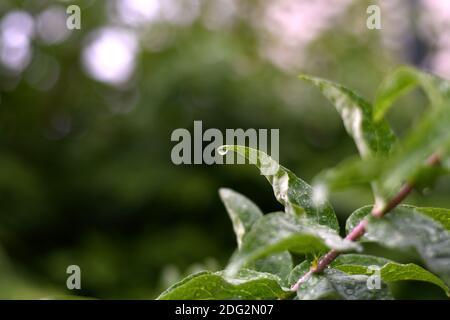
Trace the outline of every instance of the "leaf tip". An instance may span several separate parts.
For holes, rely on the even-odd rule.
[[[229,188],[220,188],[218,191],[219,196],[222,201],[222,202],[226,203],[233,195],[238,195],[235,191]]]
[[[229,196],[229,195],[232,191],[231,189],[227,188],[219,188],[218,192],[219,194],[222,198],[225,197]]]

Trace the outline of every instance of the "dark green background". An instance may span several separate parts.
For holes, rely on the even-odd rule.
[[[232,26],[213,30],[206,28],[200,17],[190,26],[179,26],[163,23],[136,29],[170,40],[158,51],[141,49],[137,57],[136,73],[124,89],[92,80],[81,67],[81,53],[86,36],[96,28],[116,24],[109,19],[106,1],[74,1],[82,8],[82,29],[74,32],[63,43],[48,45],[33,39],[34,58],[40,53],[54,57],[61,67],[58,81],[50,90],[42,91],[32,87],[26,80],[28,70],[13,75],[2,66],[0,73],[0,298],[39,298],[74,295],[102,298],[152,298],[182,276],[200,269],[218,269],[224,266],[236,245],[231,225],[218,196],[218,187],[230,187],[253,199],[266,212],[280,209],[267,182],[253,167],[239,165],[174,165],[171,161],[171,132],[177,128],[192,129],[194,120],[203,120],[203,128],[280,128],[280,162],[307,181],[323,169],[333,166],[357,151],[332,106],[314,89],[296,78],[299,73],[306,72],[343,83],[371,99],[383,75],[400,64],[414,64],[427,69],[426,56],[434,51],[433,40],[418,32],[415,27],[421,13],[414,1],[404,1],[401,6],[409,10],[403,18],[413,26],[403,35],[409,39],[399,50],[390,49],[382,42],[383,36],[397,30],[368,30],[365,26],[367,1],[356,1],[347,8],[304,49],[287,52],[296,63],[281,69],[261,54],[261,46],[275,47],[276,39],[263,31],[257,22],[263,18],[266,1],[238,1],[238,13]],[[418,119],[427,102],[421,92],[416,92],[400,101],[388,118],[400,135]],[[369,187],[332,195],[332,201],[342,223],[355,208],[372,202]],[[415,193],[407,202],[425,205],[448,206],[449,179],[441,179],[433,192]],[[62,1],[7,1],[0,3],[0,18],[13,9],[24,9],[34,16],[51,5],[68,6]],[[442,298],[443,294],[432,286],[412,283],[398,286],[398,296],[414,298]],[[82,272],[82,291],[66,290],[66,267],[72,264],[80,265]],[[373,247],[370,251],[402,261],[410,261],[410,256]],[[70,120],[70,131],[61,135],[53,123],[60,118]],[[202,1],[202,16],[211,1]]]

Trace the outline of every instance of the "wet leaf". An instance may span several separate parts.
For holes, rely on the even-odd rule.
[[[297,291],[296,299],[303,300],[335,300],[341,298],[334,289],[330,283],[323,274],[313,274],[309,279],[300,285]],[[289,277],[289,282],[291,286],[297,282],[311,267],[310,261],[305,260],[300,264],[295,267],[292,271]]]
[[[229,216],[232,222],[234,231],[236,235],[238,246],[239,248],[241,245],[242,239],[244,235],[248,232],[256,221],[264,215],[259,208],[254,203],[244,196],[230,189],[221,188],[219,192],[220,197],[226,208]]]
[[[268,155],[261,151],[242,146],[225,145],[221,147],[225,150],[233,151],[245,157],[252,164],[256,165],[271,184],[273,188],[276,199],[285,206],[286,212],[294,215],[301,216],[305,215],[311,220],[317,223],[331,228],[339,232],[339,227],[336,216],[332,207],[325,199],[318,197],[312,187],[289,170],[280,165]]]
[[[232,258],[230,263],[227,269],[230,274],[233,274],[250,262],[265,256],[278,252],[288,250],[292,252],[303,254],[308,253],[322,253],[330,249],[334,249],[342,251],[354,250],[358,248],[358,244],[341,238],[335,231],[327,227],[316,224],[292,215],[287,215],[281,212],[267,214],[256,223],[248,234],[243,238],[242,247]]]
[[[353,138],[361,156],[365,158],[376,154],[380,155],[389,153],[395,141],[395,137],[388,124],[382,121],[376,123],[373,119],[373,109],[370,103],[352,91],[339,84],[326,80],[301,74],[300,78],[309,82],[318,87],[324,95],[334,106],[340,114],[348,134]]]
[[[343,161],[334,167],[323,171],[316,176],[313,180],[313,185],[324,185],[330,191],[336,191],[352,187],[363,185],[370,185],[370,183],[376,180],[378,176],[383,170],[383,165],[387,161],[373,158],[364,160],[358,158],[352,157]]]
[[[263,217],[263,214],[257,206],[250,200],[244,196],[230,189],[225,189],[223,188],[218,191],[232,221],[238,244],[238,248],[240,248],[244,235],[249,232],[255,222],[259,219]],[[247,268],[262,272],[272,273],[279,276],[284,281],[286,280],[293,267],[292,258],[289,252],[286,251],[259,259],[246,266]]]
[[[401,208],[414,211],[415,212],[427,216],[437,222],[441,225],[447,230],[450,231],[450,209],[443,208],[421,207],[417,207],[409,205],[399,205],[398,208]],[[346,222],[346,233],[348,234],[352,229],[356,227],[361,220],[369,215],[373,207],[374,206],[369,205],[360,208],[354,211],[349,217]]]
[[[287,285],[287,279],[293,268],[293,263],[291,254],[287,251],[282,251],[284,252],[277,253],[258,259],[253,262],[246,264],[246,269],[247,268],[261,272],[270,273],[278,276],[281,280],[281,284]]]
[[[301,300],[334,299],[359,300],[382,299],[393,299],[387,285],[381,282],[381,289],[369,289],[367,284],[369,276],[360,274],[347,274],[339,270],[332,268],[328,268],[321,274],[313,274],[303,283],[299,287],[297,291],[297,298]],[[304,261],[293,270],[290,276],[290,283],[293,284],[307,272],[310,268],[310,261]]]
[[[365,275],[349,275],[333,268],[329,268],[324,271],[326,279],[331,283],[331,285],[341,298],[347,300],[388,300],[393,299],[389,289],[385,283],[381,281],[380,288],[369,289],[368,283],[369,277]]]
[[[450,209],[441,208],[423,207],[416,207],[415,210],[420,213],[425,215],[431,218],[435,221],[440,223],[443,227],[450,231]]]
[[[353,139],[362,158],[364,159],[383,158],[389,154],[397,139],[387,123],[383,121],[375,122],[373,118],[373,109],[371,104],[354,92],[340,85],[330,81],[305,75],[300,76],[300,78],[309,82],[318,87],[324,95],[334,106],[341,116],[347,132]],[[380,192],[378,182],[374,181],[372,187],[376,201],[381,202],[384,200]]]
[[[381,267],[385,265],[390,262],[390,260],[382,257],[360,254],[342,254],[335,259],[331,265],[331,266],[336,268],[341,265],[355,265],[367,267],[372,266],[377,266]]]
[[[436,285],[445,291],[446,294],[450,296],[450,292],[449,288],[440,278],[421,267],[413,263],[405,264],[396,263],[383,258],[361,255],[344,255],[345,258],[338,260],[333,263],[333,267],[348,274],[358,274],[373,275],[375,271],[378,272],[382,280],[387,283],[398,281],[419,281],[428,282]],[[378,269],[374,268],[375,265]]]
[[[346,234],[348,234],[358,225],[361,220],[369,216],[373,207],[372,205],[368,205],[357,209],[347,218],[346,225],[345,230],[346,228]],[[361,240],[359,241],[364,240],[364,236]]]
[[[384,198],[389,198],[393,197],[404,182],[413,180],[426,165],[426,161],[433,153],[438,153],[442,156],[446,155],[450,146],[450,130],[447,129],[450,127],[450,108],[442,107],[432,109],[427,113],[423,117],[418,124],[414,126],[406,136],[400,148],[394,152],[391,159],[386,162],[383,172],[378,178],[379,184]]]
[[[424,179],[422,172],[426,166],[426,160],[434,153],[439,152],[442,158],[446,158],[450,148],[450,86],[450,82],[412,68],[404,67],[396,71],[381,85],[376,102],[375,113],[376,121],[370,118],[372,114],[372,108],[368,102],[357,96],[349,90],[341,86],[325,80],[308,77],[302,77],[318,86],[327,97],[333,102],[343,118],[347,130],[354,139],[362,156],[365,161],[349,161],[336,168],[327,171],[318,176],[325,185],[329,184],[329,188],[334,190],[356,184],[371,183],[377,200],[377,205],[382,205],[394,196],[404,182],[417,180],[421,183],[431,183],[440,175],[445,174],[447,170],[434,170],[434,179]],[[425,113],[418,123],[407,134],[401,143],[394,146],[391,139],[387,136],[379,133],[378,124],[385,128],[387,126],[382,116],[396,98],[404,94],[417,85],[421,85],[428,95],[434,108]],[[388,148],[376,147],[377,136],[380,140],[391,141]],[[389,151],[389,159],[384,155]]]
[[[415,208],[411,206],[402,206],[398,207],[381,219],[368,216],[368,224],[366,233],[361,240],[375,242],[390,248],[402,250],[407,250],[415,252],[424,262],[429,270],[438,275],[448,286],[450,282],[450,240],[450,234],[442,224],[425,215]],[[368,214],[368,207],[364,207],[354,212],[347,222],[347,229],[349,229]]]
[[[430,100],[432,105],[438,105],[442,103],[442,94],[448,94],[450,87],[450,83],[433,75],[429,74],[408,66],[404,66],[397,69],[386,77],[378,89],[377,92],[374,104],[374,118],[379,122],[387,111],[397,99],[406,94],[418,86],[422,87]]]
[[[292,295],[287,289],[283,289],[280,285],[280,279],[273,275],[266,273],[261,273],[250,270],[241,270],[237,275],[231,278],[225,276],[222,271],[213,273],[207,271],[198,273],[190,276],[169,288],[156,299],[161,300],[190,300],[194,299],[198,300],[225,299],[250,299],[254,300],[265,299],[281,299]]]

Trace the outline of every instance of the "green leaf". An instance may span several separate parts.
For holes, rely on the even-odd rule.
[[[421,207],[417,207],[409,205],[399,205],[398,208],[402,208],[407,210],[411,210],[416,213],[424,215],[432,219],[436,222],[440,223],[446,230],[450,231],[450,209],[441,208]],[[368,205],[360,208],[354,211],[348,218],[346,222],[346,234],[350,233],[351,230],[357,226],[357,225],[363,218],[368,217],[373,207],[372,205]]]
[[[346,233],[348,234],[358,225],[361,220],[369,216],[373,207],[372,205],[368,205],[360,208],[354,211],[348,218],[346,222]],[[364,237],[360,240],[364,241]]]
[[[273,188],[276,199],[285,206],[286,212],[295,215],[306,216],[311,220],[317,223],[331,228],[339,232],[339,225],[334,211],[330,204],[320,197],[317,197],[317,190],[313,190],[313,188],[289,170],[281,166],[273,159],[264,152],[243,146],[226,145],[221,147],[224,151],[233,151],[243,156],[248,159],[250,163],[256,165],[271,184]]]
[[[302,276],[310,270],[311,265],[310,261],[306,260],[305,260],[293,268],[288,278],[288,282],[290,286],[294,285]]]
[[[450,234],[441,224],[418,212],[412,207],[402,206],[395,209],[390,213],[381,219],[369,216],[366,234],[362,238],[372,242],[376,242],[390,248],[404,250],[413,250],[425,263],[428,269],[439,276],[447,285],[450,284]],[[360,211],[359,215],[362,215]]]
[[[352,157],[343,161],[335,167],[322,172],[313,179],[315,185],[324,185],[330,192],[358,185],[367,185],[371,183],[379,196],[379,206],[386,202],[381,199],[391,199],[406,181],[413,182],[418,189],[432,186],[439,177],[449,173],[448,169],[441,166],[431,167],[427,165],[426,161],[432,154],[436,153],[445,159],[450,149],[450,130],[446,129],[450,126],[450,110],[439,108],[426,114],[424,120],[414,128],[397,149],[393,150],[390,159],[382,158],[370,158],[362,160]]]
[[[386,163],[384,171],[378,178],[379,184],[385,198],[390,198],[396,194],[404,182],[414,179],[426,165],[426,160],[433,154],[437,152],[442,156],[447,153],[450,146],[450,130],[447,129],[450,127],[450,109],[445,107],[437,107],[426,113],[418,124],[413,127],[407,135],[404,140],[400,149],[393,153],[391,160]]]
[[[293,268],[293,263],[291,254],[287,250],[279,253],[274,254],[261,258],[247,264],[246,263],[246,268],[254,270],[261,272],[270,273],[276,275],[281,279],[281,283],[287,285],[287,279]]]
[[[388,259],[380,257],[368,255],[358,254],[342,254],[335,259],[332,263],[331,266],[335,268],[342,265],[356,265],[366,267],[373,266],[377,266],[381,267],[392,261]]]
[[[409,280],[420,281],[428,282],[436,285],[442,288],[448,296],[450,296],[450,292],[448,287],[441,279],[430,272],[419,266],[412,263],[406,264],[402,264],[391,262],[384,266],[381,270],[381,276],[384,281],[388,282]]]
[[[414,211],[416,213],[424,215],[432,219],[436,222],[440,223],[446,230],[450,231],[450,209],[440,208],[421,207],[417,207],[409,205],[401,205],[397,208],[401,208]],[[368,205],[360,208],[354,211],[348,218],[346,222],[346,232],[347,234],[351,232],[363,218],[368,217],[373,207],[372,205]]]
[[[334,289],[330,283],[323,274],[312,274],[310,278],[299,286],[296,299],[307,300],[335,300],[341,298]],[[294,268],[291,273],[289,277],[289,284],[292,286],[310,270],[311,266],[311,261],[305,260]]]
[[[378,89],[377,92],[374,104],[374,117],[376,121],[380,121],[384,116],[387,111],[398,98],[406,94],[419,85],[422,86],[425,92],[430,100],[432,105],[437,105],[441,104],[442,93],[450,87],[447,81],[444,80],[432,75],[408,66],[404,66],[397,69],[389,75],[387,76]],[[447,88],[444,87],[447,82]]]
[[[236,235],[238,246],[239,248],[241,245],[243,236],[250,230],[252,226],[257,220],[263,216],[263,213],[261,211],[254,203],[244,196],[230,189],[221,188],[219,192],[221,199],[224,204],[232,222],[234,231]]]
[[[353,139],[361,156],[363,159],[382,158],[389,154],[396,140],[395,136],[387,123],[383,121],[374,122],[373,117],[373,109],[371,104],[361,97],[352,91],[338,84],[322,79],[310,76],[302,75],[300,78],[309,82],[318,87],[324,95],[334,106],[341,116],[347,132]],[[376,201],[383,203],[383,197],[379,190],[379,186],[377,182],[373,182],[372,187]]]
[[[448,296],[450,296],[450,291],[447,285],[438,277],[430,272],[419,266],[411,263],[407,264],[401,264],[393,262],[388,262],[381,266],[378,264],[381,279],[385,282],[405,281],[405,280],[429,282],[438,286],[443,289]],[[350,258],[349,264],[341,264],[334,267],[348,274],[363,274],[370,275],[374,274],[374,270],[369,269],[370,266],[360,265],[357,260],[352,262]],[[372,265],[377,266],[377,263]]]
[[[420,213],[425,215],[440,223],[446,230],[450,231],[450,209],[441,208],[421,207],[416,207],[415,210]]]
[[[418,173],[412,178],[416,190],[422,190],[428,188],[433,189],[436,183],[440,177],[449,174],[449,170],[441,165],[437,166],[426,166],[420,169]]]
[[[369,277],[365,275],[349,275],[333,268],[329,268],[324,271],[326,277],[340,297],[346,300],[387,300],[393,299],[388,287],[384,282],[381,282],[381,289],[368,289],[368,281]]]
[[[301,74],[300,78],[309,82],[318,87],[324,95],[335,107],[341,116],[345,127],[349,135],[353,138],[362,158],[366,158],[370,156],[387,154],[391,149],[395,141],[395,137],[388,124],[383,121],[378,122],[374,122],[373,117],[373,110],[371,104],[357,94],[346,88],[338,84],[322,79]]]
[[[381,288],[377,290],[370,290],[367,285],[368,275],[359,275],[347,274],[333,268],[328,268],[321,274],[312,274],[304,283],[300,284],[297,294],[297,298],[303,300],[332,299],[362,300],[377,299],[393,299],[386,285],[383,282]],[[290,279],[292,285],[310,269],[310,261],[304,261],[291,272]]]
[[[434,153],[439,153],[442,158],[448,153],[450,146],[450,107],[450,82],[445,80],[409,67],[403,67],[394,72],[381,86],[379,91],[375,109],[375,116],[378,120],[390,106],[393,101],[417,85],[421,85],[427,94],[434,108],[424,114],[422,118],[406,136],[400,148],[394,152],[391,160],[386,164],[384,172],[379,177],[378,181],[384,198],[392,197],[398,190],[403,183],[410,180],[423,182],[423,172],[426,159]],[[444,169],[433,172],[434,180],[438,174],[446,173]]]
[[[263,216],[263,214],[257,206],[250,200],[244,196],[230,189],[225,189],[223,188],[218,191],[232,221],[234,230],[237,238],[238,248],[240,248],[242,243],[242,239],[246,233],[248,233],[255,222]],[[289,252],[286,251],[259,259],[246,266],[247,268],[262,272],[276,274],[284,281],[286,280],[293,267],[292,257]]]
[[[362,165],[356,162],[344,165],[340,168],[324,174],[331,186],[330,188],[337,187],[348,186],[353,182],[362,183],[371,182],[377,201],[377,205],[383,205],[397,193],[403,183],[420,178],[420,174],[424,167],[427,158],[433,153],[438,152],[444,157],[450,148],[450,108],[450,82],[438,78],[413,69],[403,68],[397,74],[396,78],[389,80],[381,87],[378,100],[379,110],[378,118],[388,107],[393,100],[416,84],[421,84],[429,96],[435,108],[424,114],[422,118],[406,136],[402,144],[392,148],[393,143],[392,133],[383,119],[372,120],[372,109],[369,103],[357,96],[349,90],[339,85],[325,80],[308,77],[303,78],[317,85],[322,91],[335,105],[342,117],[347,130],[354,139],[363,158],[370,163]],[[380,148],[375,141],[390,141],[387,148]],[[390,158],[386,159],[385,154],[391,150]],[[344,177],[346,173],[348,178],[340,181],[338,177]],[[443,171],[437,173],[442,175]]]
[[[160,300],[183,300],[240,299],[284,299],[291,295],[291,293],[279,285],[280,279],[274,275],[248,270],[241,270],[236,276],[231,278],[226,276],[221,272],[212,273],[207,271],[198,273],[190,276],[169,288],[156,299]]]
[[[230,274],[234,274],[241,268],[250,262],[265,256],[278,252],[288,250],[293,252],[302,254],[309,253],[322,253],[329,249],[335,249],[341,251],[353,250],[359,248],[358,244],[341,238],[335,231],[329,228],[292,215],[287,215],[281,212],[277,212],[266,215],[257,221],[249,233],[243,238],[242,247],[232,258],[227,270]]]
[[[322,185],[329,191],[335,191],[359,185],[369,185],[372,181],[376,180],[386,162],[385,160],[378,159],[374,158],[362,160],[351,156],[350,158],[346,159],[333,168],[327,169],[318,174],[313,180],[313,185]]]

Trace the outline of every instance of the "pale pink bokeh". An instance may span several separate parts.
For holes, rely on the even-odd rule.
[[[308,1],[286,0],[276,0],[271,2],[266,5],[262,19],[256,22],[261,26],[263,32],[267,32],[270,39],[263,44],[263,54],[280,67],[284,69],[289,69],[294,65],[298,65],[302,63],[302,53],[307,45],[325,30],[333,24],[334,18],[345,12],[348,6],[354,0],[312,0]]]
[[[428,55],[427,60],[430,67],[434,72],[446,78],[450,78],[450,1],[440,0],[422,0],[421,4],[422,8],[421,27],[424,34],[429,45],[436,49]]]

